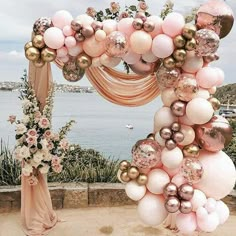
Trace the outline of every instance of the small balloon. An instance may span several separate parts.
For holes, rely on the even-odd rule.
[[[138,201],[142,199],[145,195],[146,191],[146,187],[142,185],[143,186],[139,185],[138,185],[136,181],[131,181],[127,183],[125,187],[125,191],[128,197],[131,199],[135,201]]]
[[[216,98],[212,97],[207,100],[212,104],[213,109],[216,111],[220,109],[221,105],[220,101]]]
[[[192,209],[192,205],[190,201],[188,201],[182,200],[180,203],[180,209],[179,207],[180,212],[184,214],[188,214],[191,213]]]
[[[172,132],[170,128],[166,127],[165,127],[161,129],[160,132],[160,136],[164,139],[170,139],[172,135]]]
[[[200,69],[203,67],[203,59],[202,57],[198,57],[195,53],[194,51],[188,51],[187,54],[185,62],[182,66],[182,68],[185,72],[194,74]]]
[[[132,180],[137,178],[139,175],[139,169],[137,167],[133,166],[132,166],[130,168],[129,166],[128,172],[128,176],[131,178],[129,179],[133,179]]]
[[[94,28],[93,30],[92,26],[86,26],[82,28],[81,32],[85,38],[89,38],[93,36],[94,34]]]
[[[183,29],[182,34],[186,39],[190,40],[195,37],[195,36],[197,29],[195,25],[188,23],[187,25],[186,23]]]
[[[135,31],[135,32],[131,34],[130,39],[130,44],[131,48],[135,53],[140,54],[144,54],[150,50],[152,46],[152,38],[147,32],[143,31]]]
[[[172,112],[175,116],[180,117],[184,116],[186,112],[186,103],[182,101],[178,101],[180,100],[174,102],[170,105],[172,106],[170,107]]]
[[[174,40],[174,45],[178,48],[183,48],[184,47],[186,43],[186,39],[181,35],[179,35],[175,37]]]
[[[30,41],[31,42],[27,42],[24,47],[25,52],[28,48],[33,47],[33,43]]]
[[[148,177],[144,174],[140,174],[137,178],[136,180],[139,185],[146,185],[148,181]]]
[[[81,32],[77,32],[77,34],[76,32],[74,36],[77,42],[81,42],[85,41],[85,37]]]
[[[183,133],[181,132],[175,132],[172,137],[175,142],[179,144],[184,141],[185,137]]]
[[[177,146],[176,142],[172,139],[168,139],[170,140],[166,140],[165,145],[165,146],[168,150],[172,150],[176,148]]]
[[[174,122],[171,126],[171,130],[175,132],[176,132],[180,131],[181,127],[181,126],[178,122]]]
[[[178,193],[181,198],[181,199],[189,201],[190,200],[191,200],[194,194],[194,189],[192,185],[186,184],[181,185],[178,189]]]
[[[165,204],[165,206],[166,210],[170,213],[174,213],[178,211],[180,207],[180,202],[178,198],[174,196],[169,197],[166,201]]]
[[[178,192],[178,190],[177,186],[173,183],[169,183],[165,186],[164,191],[164,196],[167,198],[171,196],[177,196]]]
[[[143,20],[139,18],[135,18],[137,19],[134,19],[132,25],[135,30],[141,30],[143,27]]]
[[[166,148],[163,149],[161,154],[161,158],[163,165],[170,169],[175,169],[181,166],[181,164],[183,160],[183,154],[180,148],[177,147],[172,150],[169,150]]]
[[[119,165],[119,169],[122,171],[128,170],[129,166],[130,168],[130,163],[128,161],[124,160],[122,161],[121,161]]]
[[[144,61],[141,58],[137,63],[133,64],[129,64],[130,69],[135,73],[139,75],[141,75],[145,76],[149,75],[153,73],[157,70],[157,66],[158,68],[160,64],[160,61],[158,61],[154,63],[148,63]]]
[[[130,177],[128,176],[128,172],[126,171],[122,171],[120,177],[120,178],[122,181],[127,183],[127,182],[131,181]]]
[[[183,153],[185,158],[186,157],[197,158],[199,155],[200,150],[199,146],[198,146],[194,144],[190,144],[188,145],[183,148]]]
[[[145,21],[145,22],[143,26],[143,29],[147,32],[152,32],[155,28],[155,23],[150,20],[149,20]]]
[[[71,25],[72,30],[73,30],[77,32],[82,29],[83,25],[81,21],[77,20],[72,20]]]
[[[103,26],[102,22],[98,21],[94,21],[92,24],[93,25],[91,25],[95,32],[99,30],[102,30]]]
[[[38,68],[40,68],[44,66],[45,64],[45,63],[40,57],[37,61],[33,61],[34,66]]]

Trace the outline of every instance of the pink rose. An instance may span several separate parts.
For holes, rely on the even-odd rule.
[[[37,123],[39,121],[41,117],[41,113],[38,111],[34,113],[34,118]]]
[[[50,123],[48,119],[44,117],[40,118],[40,119],[38,124],[40,128],[45,129],[49,127],[50,125]]]
[[[60,146],[64,151],[68,149],[69,148],[69,144],[67,140],[66,139],[62,139],[60,142]]]
[[[52,134],[51,130],[46,130],[44,134],[44,137],[47,139],[51,139],[49,138],[53,135]]]
[[[37,144],[37,137],[35,136],[29,136],[26,138],[26,142],[28,143],[28,147],[29,145],[30,147]]]
[[[52,136],[53,140],[58,141],[59,141],[60,137],[59,138],[59,134],[53,134]]]
[[[61,160],[58,156],[53,156],[51,162],[52,166],[56,166],[60,164]]]
[[[8,119],[8,120],[12,125],[16,120],[16,116],[14,115],[10,115]]]
[[[36,137],[37,135],[37,131],[34,129],[29,129],[27,133],[27,137],[28,136]]]
[[[97,12],[96,11],[93,7],[88,7],[86,13],[88,15],[92,17],[93,19],[95,17]]]
[[[63,168],[63,166],[59,164],[60,165],[56,165],[52,167],[53,171],[57,173],[61,173],[61,172]]]
[[[117,3],[115,2],[111,2],[110,7],[110,11],[113,13],[115,13],[119,12],[120,8],[120,6],[118,2]]]
[[[147,4],[143,1],[140,1],[138,5],[139,10],[144,11],[146,11],[148,8]]]

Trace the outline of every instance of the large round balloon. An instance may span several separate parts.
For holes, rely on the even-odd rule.
[[[207,197],[211,197],[217,200],[221,199],[227,196],[231,192],[234,187],[236,179],[236,174],[235,167],[231,159],[225,153],[221,151],[216,153],[213,153],[205,151],[200,152],[199,160],[202,164],[204,171],[201,181],[194,185],[194,186],[205,193]]]
[[[164,197],[163,197],[159,195],[155,195],[150,193],[147,193],[142,200],[141,199],[138,205],[138,212],[141,219],[145,224],[153,226],[157,226],[161,224],[166,218],[168,214],[164,206],[165,202]]]

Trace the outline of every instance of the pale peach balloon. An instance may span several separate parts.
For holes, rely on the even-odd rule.
[[[100,42],[106,39],[106,35],[107,36],[105,31],[100,29],[96,31],[95,34],[95,39]]]
[[[77,43],[76,46],[69,48],[68,49],[68,54],[71,56],[75,57],[79,55],[79,54],[83,52],[83,47],[82,43]]]
[[[181,117],[179,117],[179,122],[184,125],[193,126],[194,124],[194,123],[190,121],[186,115],[185,115]]]
[[[195,189],[194,192],[193,198],[189,201],[192,203],[193,211],[195,211],[200,207],[204,206],[206,204],[207,200],[206,195],[201,190]]]
[[[180,169],[181,168],[172,169],[168,168],[165,166],[162,167],[165,172],[172,178],[174,176],[179,173]]]
[[[117,31],[117,22],[115,20],[109,19],[108,20],[104,20],[103,23],[103,29],[106,33],[108,35],[114,31]]]
[[[195,132],[193,128],[191,126],[181,125],[181,130],[180,130],[183,134],[184,135],[184,139],[183,141],[179,143],[179,145],[184,146],[191,144],[195,139]]]
[[[161,160],[164,166],[165,166],[170,169],[175,169],[180,167],[182,163],[183,159],[183,154],[180,148],[176,147],[175,149],[169,150],[166,148],[163,149],[161,155]]]
[[[210,98],[210,94],[208,90],[207,89],[199,88],[199,92],[198,90],[196,97],[198,97],[206,99]]]
[[[204,62],[202,57],[198,57],[196,56],[194,51],[189,51],[188,53],[187,51],[187,55],[184,65],[182,67],[183,70],[188,73],[193,73],[193,74],[195,73],[203,67],[203,62]]]
[[[85,40],[83,44],[83,48],[86,54],[87,54],[92,57],[97,57],[102,55],[105,51],[105,47],[103,42],[98,42],[95,38],[94,36],[91,37]]]
[[[83,14],[78,16],[77,15],[76,20],[80,21],[83,26],[83,27],[91,25],[93,23],[94,19],[86,14]]]
[[[219,78],[219,72],[215,68],[209,67],[203,67],[197,72],[196,77],[197,81],[199,86],[203,88],[208,89],[217,85]]]
[[[216,87],[211,87],[213,88],[208,89],[209,93],[212,95],[216,93],[217,89]]]
[[[153,31],[149,33],[152,37],[153,38],[157,36],[158,35],[163,33],[162,28],[163,20],[158,16],[153,15],[149,17],[146,19],[152,21],[155,25],[155,27]]]
[[[165,106],[170,107],[173,102],[177,100],[178,100],[178,96],[177,98],[175,91],[173,90],[175,89],[169,88],[166,89],[161,92],[161,98],[164,105]]]

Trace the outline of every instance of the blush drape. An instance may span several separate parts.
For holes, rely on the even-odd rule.
[[[34,186],[28,184],[28,177],[21,175],[21,217],[22,221],[23,229],[26,235],[31,236],[40,236],[45,235],[49,232],[51,228],[55,226],[58,220],[57,216],[53,210],[52,203],[47,183],[47,178],[40,173],[38,175],[38,184]],[[52,81],[51,68],[49,63],[45,64],[42,68],[37,68],[30,62],[29,69],[29,82],[35,91],[36,96],[40,103],[40,109],[42,110],[45,104],[46,99],[51,86]]]

